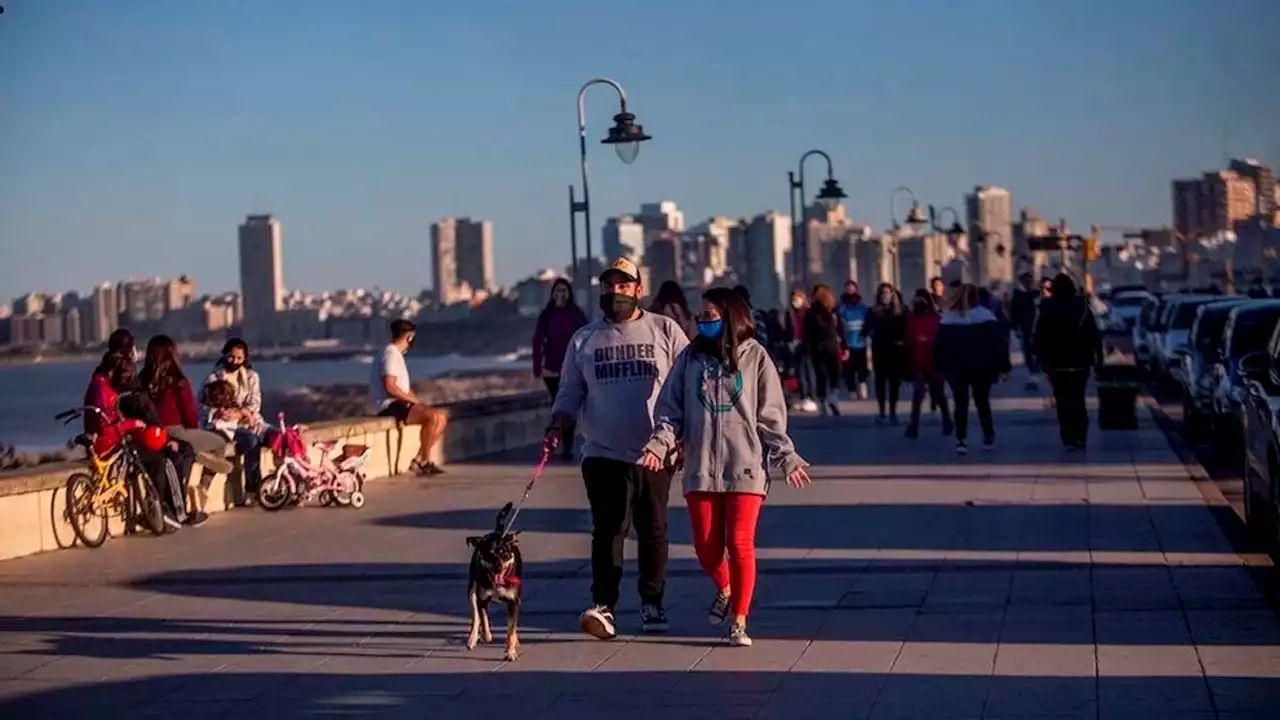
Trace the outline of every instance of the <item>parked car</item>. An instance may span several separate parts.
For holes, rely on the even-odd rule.
[[[1222,357],[1209,369],[1214,387],[1210,424],[1215,446],[1223,457],[1237,457],[1243,440],[1243,417],[1245,413],[1245,380],[1240,368],[1242,358],[1265,351],[1272,335],[1280,321],[1280,300],[1257,300],[1231,309],[1225,328]]]
[[[1233,297],[1199,305],[1195,310],[1196,317],[1192,325],[1187,345],[1176,349],[1174,353],[1180,362],[1179,368],[1173,373],[1175,380],[1180,382],[1183,401],[1183,428],[1188,441],[1195,442],[1207,439],[1211,414],[1214,387],[1208,370],[1221,359],[1223,352],[1224,332],[1231,310],[1250,301],[1246,298]]]
[[[1103,317],[1105,331],[1110,332],[1121,333],[1130,332],[1142,312],[1146,302],[1155,296],[1144,288],[1136,288],[1126,287],[1113,290],[1107,301],[1108,311]]]
[[[1156,381],[1177,386],[1181,384],[1177,376],[1181,368],[1179,355],[1174,354],[1176,350],[1187,345],[1190,338],[1190,331],[1199,306],[1215,301],[1219,297],[1199,295],[1195,296],[1181,296],[1173,298],[1162,316],[1162,320],[1156,334],[1152,363]]]
[[[1265,350],[1244,355],[1239,362],[1240,372],[1244,378],[1244,502],[1246,523],[1269,543],[1280,543],[1280,462],[1280,327],[1272,333]]]
[[[1164,306],[1161,296],[1157,295],[1144,302],[1139,316],[1132,329],[1132,341],[1135,363],[1140,369],[1150,372],[1150,359],[1153,347],[1153,336]]]

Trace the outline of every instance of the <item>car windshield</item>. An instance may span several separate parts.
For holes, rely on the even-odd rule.
[[[1147,296],[1135,294],[1129,294],[1116,297],[1111,300],[1111,304],[1118,307],[1141,307],[1146,300]]]
[[[1230,353],[1231,357],[1241,357],[1249,353],[1265,350],[1280,317],[1280,308],[1266,309],[1239,315],[1232,329]]]
[[[1195,344],[1198,349],[1205,350],[1220,349],[1223,344],[1223,334],[1229,315],[1229,309],[1215,309],[1210,311],[1206,310],[1195,322]]]
[[[1171,329],[1178,330],[1186,330],[1190,328],[1195,320],[1198,307],[1204,303],[1184,302],[1177,307],[1170,324]]]

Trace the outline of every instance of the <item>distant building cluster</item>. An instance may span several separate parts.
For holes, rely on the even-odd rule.
[[[415,297],[377,290],[347,289],[315,294],[285,288],[282,223],[272,215],[248,215],[238,230],[240,292],[198,296],[191,276],[108,282],[87,293],[29,293],[0,308],[0,346],[96,348],[118,327],[127,326],[139,336],[162,332],[184,342],[218,341],[233,333],[263,346],[295,346],[317,341],[365,348],[383,342],[388,318],[407,317],[426,323],[459,321],[478,316],[537,316],[548,300],[553,282],[560,277],[578,278],[579,303],[588,304],[588,280],[601,273],[604,258],[629,257],[638,264],[650,293],[669,280],[693,294],[713,284],[743,284],[759,307],[782,307],[801,278],[838,288],[852,278],[869,294],[876,283],[890,282],[908,294],[935,276],[1002,289],[1025,271],[1037,276],[1075,269],[1085,259],[1077,252],[1046,251],[1034,239],[1072,233],[1064,221],[1049,222],[1033,207],[1016,212],[1010,190],[981,184],[963,197],[962,211],[946,222],[909,223],[877,233],[870,224],[849,217],[843,204],[812,203],[796,219],[773,210],[737,219],[717,215],[689,226],[675,201],[642,203],[636,212],[606,219],[602,228],[602,257],[579,258],[577,267],[542,269],[505,290],[494,282],[494,226],[489,220],[445,217],[429,228],[434,285]],[[1151,228],[1093,226],[1092,231],[1108,235],[1088,269],[1103,284],[1144,283],[1151,287],[1230,286],[1238,281],[1280,283],[1280,187],[1273,168],[1252,159],[1233,159],[1226,168],[1171,182],[1172,226]],[[805,232],[805,258],[796,257],[795,234]]]

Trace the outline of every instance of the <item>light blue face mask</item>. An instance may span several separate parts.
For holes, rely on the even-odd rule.
[[[699,334],[709,339],[716,339],[720,338],[723,332],[723,319],[706,321],[699,321],[697,324]]]

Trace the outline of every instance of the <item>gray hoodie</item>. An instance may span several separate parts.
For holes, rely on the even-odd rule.
[[[642,310],[642,315],[633,321],[615,324],[598,319],[581,328],[572,336],[561,370],[560,385],[552,410],[575,418],[581,413],[578,429],[584,436],[583,457],[597,457],[632,463],[642,459],[645,443],[653,429],[653,413],[659,392],[679,354],[689,343],[684,331],[672,318]]]
[[[756,340],[747,340],[738,347],[737,373],[731,373],[717,360],[689,348],[680,354],[658,400],[653,435],[644,449],[667,459],[680,441],[684,444],[683,492],[733,492],[766,495],[769,483],[764,467],[770,475],[783,477],[806,465],[787,435],[787,411],[780,378],[766,350]]]

